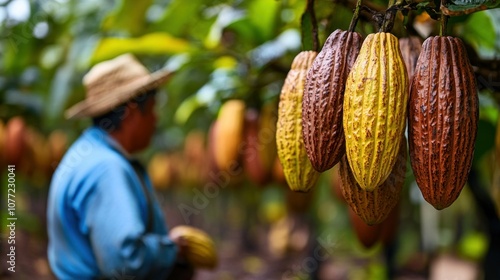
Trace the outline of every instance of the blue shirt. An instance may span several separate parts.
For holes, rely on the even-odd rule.
[[[47,214],[49,239],[48,256],[51,268],[58,279],[89,279],[121,277],[139,279],[165,279],[176,260],[177,246],[168,237],[166,224],[161,210],[155,198],[151,183],[144,169],[141,170],[152,204],[153,228],[147,233],[148,213],[148,204],[141,182],[126,153],[105,131],[94,126],[85,131],[66,153],[53,176],[49,193]]]

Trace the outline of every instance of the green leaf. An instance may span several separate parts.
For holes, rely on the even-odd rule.
[[[191,46],[188,41],[174,37],[166,33],[157,32],[144,35],[144,36],[136,38],[120,38],[110,37],[101,39],[92,57],[91,62],[93,64],[116,57],[121,54],[130,53],[148,55],[156,55],[173,54],[187,52],[191,50]]]
[[[103,21],[103,29],[108,30],[119,29],[128,31],[132,35],[139,35],[144,28],[146,11],[151,4],[152,0],[143,0],[139,1],[131,0],[122,0],[116,10],[108,17]]]
[[[195,20],[199,20],[200,17],[199,12],[200,6],[202,6],[203,2],[202,0],[192,0],[188,1],[180,0],[172,0],[168,5],[163,15],[160,20],[153,24],[152,30],[157,31],[161,31],[166,32],[175,36],[181,36],[187,29],[191,28],[191,23]]]
[[[486,50],[494,50],[496,38],[495,34],[495,30],[492,19],[490,15],[491,14],[486,11],[472,14],[465,23],[463,31],[463,38],[475,48],[478,53],[481,53],[483,49]]]
[[[500,7],[500,0],[453,0],[455,1],[450,1],[450,3],[446,5],[447,10],[446,13],[452,16],[454,16],[476,12],[478,11]]]
[[[260,34],[261,38],[261,43],[270,39],[272,39],[275,34],[276,30],[277,17],[279,10],[281,1],[271,0],[254,0],[250,2],[248,9],[248,18],[258,30]]]

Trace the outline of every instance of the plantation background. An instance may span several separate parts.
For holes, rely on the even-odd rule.
[[[378,244],[370,249],[364,248],[357,239],[350,222],[347,209],[334,191],[335,179],[333,170],[323,173],[314,191],[309,195],[293,194],[277,179],[262,186],[256,185],[243,173],[231,177],[228,184],[188,217],[182,211],[183,205],[193,205],[193,200],[205,183],[209,155],[208,132],[222,104],[228,99],[243,99],[248,107],[277,106],[281,87],[295,54],[311,46],[312,23],[316,22],[320,47],[331,32],[349,27],[356,2],[345,0],[316,0],[314,4],[315,20],[308,14],[302,18],[307,4],[305,0],[146,0],[142,1],[58,0],[0,0],[0,140],[4,139],[6,122],[20,116],[29,128],[27,144],[22,150],[22,163],[16,166],[17,240],[17,273],[10,274],[4,261],[1,265],[1,279],[53,279],[46,258],[46,200],[51,174],[59,161],[54,151],[71,144],[89,124],[88,120],[68,121],[63,118],[63,111],[84,98],[82,77],[93,64],[131,51],[152,71],[164,68],[177,72],[158,96],[159,125],[151,146],[139,156],[152,173],[158,175],[158,197],[165,210],[169,227],[186,223],[210,232],[218,247],[221,265],[214,271],[198,271],[197,279],[435,279],[443,279],[442,270],[447,279],[476,279],[497,271],[500,257],[499,233],[500,185],[493,184],[495,176],[500,176],[500,159],[495,159],[495,133],[499,117],[500,93],[500,9],[492,9],[451,17],[448,23],[448,35],[460,37],[465,43],[476,74],[480,100],[480,121],[473,166],[472,184],[467,185],[457,201],[449,208],[438,212],[424,201],[414,181],[409,162],[406,182],[403,193],[397,234],[388,245]],[[416,35],[424,39],[439,32],[439,23],[423,11],[439,8],[439,2],[406,2],[410,7],[419,7],[404,17],[399,12],[392,32],[398,37]],[[1,156],[2,261],[6,247],[6,164]],[[499,1],[454,1],[449,8],[459,11],[478,6],[495,8]],[[362,12],[356,30],[365,36],[378,30],[369,13]],[[387,6],[387,1],[363,1],[371,10],[383,12]],[[327,255],[326,259],[313,255],[318,247]],[[5,156],[5,141],[0,141],[0,150]]]

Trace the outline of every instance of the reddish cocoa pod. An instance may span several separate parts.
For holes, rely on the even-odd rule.
[[[304,213],[308,211],[313,201],[315,191],[313,190],[309,192],[305,193],[301,192],[296,192],[289,189],[285,190],[286,194],[286,204],[287,208],[290,213]]]
[[[24,121],[20,116],[17,116],[12,118],[7,122],[5,130],[5,142],[4,151],[6,163],[10,165],[15,165],[19,167],[23,159],[23,153],[25,152],[27,144],[25,135],[26,133],[26,125]]]
[[[250,180],[255,183],[262,186],[268,184],[272,179],[272,172],[274,161],[276,158],[276,142],[275,138],[276,124],[276,118],[270,118],[272,115],[270,111],[263,108],[260,114],[256,109],[249,109],[246,111],[245,118],[244,139],[242,147],[243,161],[243,166],[246,173]]]
[[[279,159],[279,157],[276,157],[273,166],[272,175],[275,182],[285,185],[287,185],[286,179],[283,168]]]
[[[403,59],[405,63],[408,75],[410,82],[414,73],[418,58],[420,54],[422,46],[422,39],[417,36],[412,36],[399,39],[399,44]]]
[[[407,158],[407,149],[406,140],[403,136],[400,146],[399,153],[393,168],[387,179],[378,187],[372,191],[363,190],[356,181],[350,169],[349,163],[346,156],[341,159],[339,169],[342,182],[341,186],[344,197],[347,203],[354,212],[366,223],[370,225],[379,224],[383,222],[388,217],[392,210],[399,202],[402,188],[404,184],[405,178]]]
[[[380,235],[380,241],[386,246],[388,246],[395,241],[398,232],[399,226],[400,208],[400,203],[398,203],[391,211],[389,215],[386,220],[385,220],[380,224],[382,227]]]
[[[332,168],[341,158],[345,153],[345,140],[343,126],[343,111],[344,93],[347,77],[357,57],[361,47],[362,41],[361,35],[355,32],[343,31],[338,29],[331,34],[326,41],[321,51],[317,56],[307,74],[302,107],[302,124],[304,145],[312,165],[317,171],[322,172]]]
[[[368,225],[349,207],[349,218],[354,231],[359,241],[363,244],[366,249],[370,248],[378,242],[382,229],[382,224],[372,225]]]
[[[340,172],[339,168],[340,164],[336,164],[333,168],[331,172],[331,177],[330,182],[332,195],[336,197],[338,199],[343,203],[347,203],[342,192],[342,181],[339,172]]]
[[[416,181],[426,201],[439,210],[450,206],[458,197],[467,180],[472,163],[478,123],[478,97],[473,69],[469,61],[464,45],[460,39],[451,37],[435,36],[425,40],[417,64],[410,91],[409,114],[409,143],[411,164],[414,172]]]

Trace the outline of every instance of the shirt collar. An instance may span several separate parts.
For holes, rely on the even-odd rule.
[[[91,130],[95,130],[102,138],[104,142],[111,146],[111,148],[112,148],[124,156],[127,160],[131,161],[135,160],[133,156],[125,150],[121,144],[117,141],[107,132],[103,129],[99,127],[95,126],[94,125],[91,129]]]

